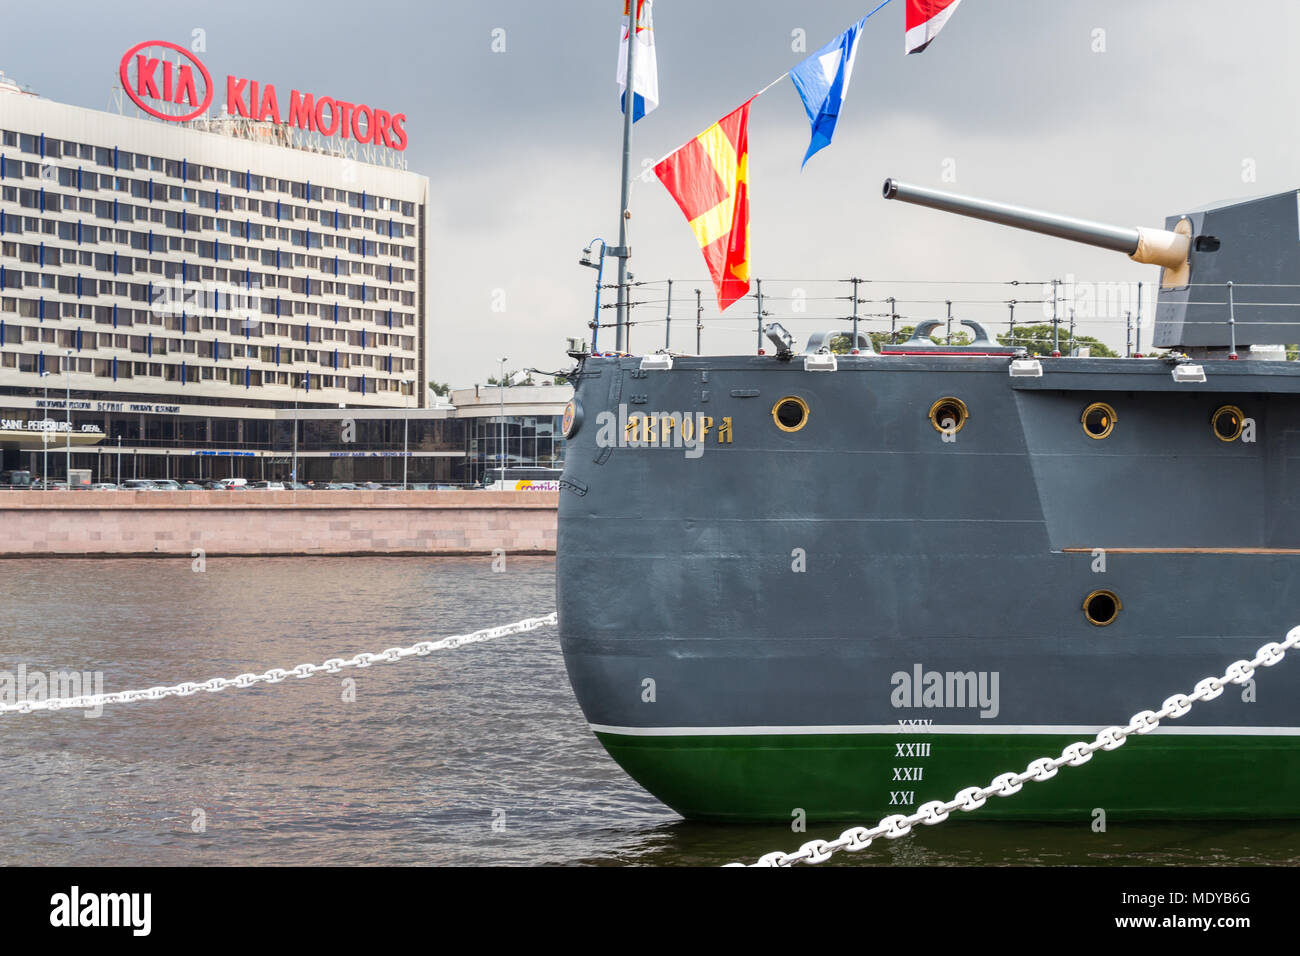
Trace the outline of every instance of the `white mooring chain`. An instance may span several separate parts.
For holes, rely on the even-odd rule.
[[[525,619],[514,623],[432,641],[424,641],[405,648],[390,648],[378,653],[359,653],[348,659],[332,658],[320,664],[302,664],[290,669],[273,668],[261,674],[245,673],[232,678],[215,678],[200,682],[191,682],[122,692],[0,704],[0,713],[28,713],[41,710],[90,709],[104,704],[123,703],[145,700],[157,700],[171,696],[189,696],[201,691],[214,692],[232,687],[245,688],[261,683],[278,683],[290,677],[307,678],[319,673],[337,673],[346,668],[363,668],[379,663],[391,663],[415,656],[425,656],[435,651],[445,650],[526,632],[557,623],[557,613],[553,612],[543,617]]]
[[[871,828],[855,827],[845,831],[835,840],[811,840],[789,855],[779,850],[766,854],[750,866],[790,866],[797,863],[815,864],[824,862],[840,851],[857,852],[867,849],[875,838],[895,839],[908,835],[915,824],[935,825],[944,822],[953,810],[974,811],[982,807],[990,796],[1008,797],[1019,792],[1025,782],[1050,780],[1065,765],[1077,767],[1089,761],[1096,750],[1116,750],[1133,733],[1146,734],[1156,729],[1162,720],[1180,718],[1189,712],[1194,702],[1207,701],[1220,696],[1228,683],[1246,684],[1259,666],[1270,667],[1282,660],[1287,650],[1300,644],[1300,625],[1289,631],[1284,642],[1264,644],[1252,661],[1240,660],[1229,665],[1222,678],[1209,677],[1198,682],[1191,695],[1177,694],[1166,700],[1160,711],[1143,711],[1133,716],[1126,727],[1105,727],[1092,742],[1079,741],[1066,746],[1060,757],[1036,759],[1022,772],[1001,774],[985,787],[968,787],[947,802],[936,800],[925,803],[910,815],[888,815]],[[741,863],[732,863],[727,866],[746,866]]]

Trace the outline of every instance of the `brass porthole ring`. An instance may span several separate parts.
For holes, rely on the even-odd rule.
[[[1095,402],[1086,407],[1080,419],[1084,432],[1091,438],[1098,440],[1107,438],[1111,433],[1117,420],[1117,416],[1113,407],[1105,403]]]
[[[574,437],[581,425],[583,417],[581,407],[576,398],[567,403],[562,419],[562,435],[566,440]]]
[[[949,396],[941,398],[934,402],[929,411],[929,418],[935,430],[944,434],[955,434],[963,429],[969,417],[969,411],[967,405],[959,398]]]
[[[1242,433],[1245,415],[1239,407],[1231,405],[1223,405],[1212,414],[1211,422],[1213,431],[1216,437],[1223,442],[1231,442],[1236,440]]]
[[[1112,623],[1118,616],[1123,604],[1113,591],[1102,589],[1093,591],[1084,599],[1083,608],[1086,619],[1095,626],[1103,627]]]
[[[786,396],[777,401],[772,408],[772,416],[777,427],[786,432],[796,432],[802,429],[807,422],[810,412],[808,404],[802,398],[795,396]]]

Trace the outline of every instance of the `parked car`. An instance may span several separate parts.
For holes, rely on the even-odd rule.
[[[0,487],[15,489],[27,489],[33,486],[32,472],[25,470],[9,470],[0,472]]]
[[[286,490],[284,483],[277,481],[260,481],[252,483],[251,488],[254,490],[276,490],[281,491]]]
[[[285,482],[284,484],[286,489],[291,490],[297,490],[306,491],[313,490],[313,486],[299,482]]]
[[[114,491],[118,490],[118,486],[114,483],[108,482],[99,482],[91,485],[89,490],[96,491]]]
[[[120,486],[121,490],[146,491],[150,491],[157,490],[154,481],[147,479],[129,479],[122,482]]]
[[[188,491],[203,490],[204,486],[196,481],[188,480],[181,484],[181,490]]]
[[[179,482],[169,479],[164,479],[160,480],[153,480],[153,484],[156,490],[165,491],[176,491],[181,490],[182,486]]]
[[[200,487],[206,490],[224,490],[225,487],[220,481],[212,479],[208,479],[200,482]]]
[[[246,479],[242,478],[229,478],[225,479],[221,479],[220,483],[224,489],[228,490],[245,489],[248,483]]]
[[[35,490],[51,490],[55,491],[66,490],[66,482],[56,481],[52,479],[38,479],[30,486]]]
[[[360,490],[357,484],[349,482],[328,482],[323,486],[325,490]]]

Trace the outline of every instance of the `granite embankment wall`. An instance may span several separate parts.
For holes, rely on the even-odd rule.
[[[55,492],[0,491],[0,557],[37,556],[186,556],[201,548],[206,555],[232,555],[485,554],[499,548],[513,554],[555,553],[557,493],[498,491],[309,491]]]

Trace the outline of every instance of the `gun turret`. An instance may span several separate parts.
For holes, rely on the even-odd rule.
[[[1297,218],[1297,190],[1218,205],[1166,218],[1166,229],[1122,227],[942,192],[886,179],[883,188],[884,197],[1121,252],[1140,263],[1163,266],[1157,301],[1154,346],[1219,350],[1247,345],[1296,341],[1300,327],[1291,316],[1295,289],[1300,287],[1300,225]],[[1229,306],[1230,285],[1239,287]],[[1235,321],[1235,336],[1228,323],[1231,316]]]

